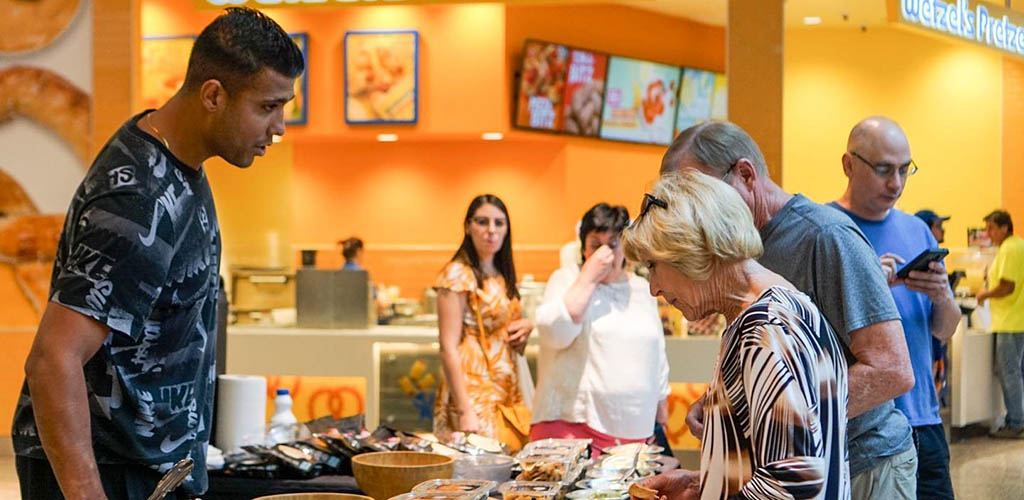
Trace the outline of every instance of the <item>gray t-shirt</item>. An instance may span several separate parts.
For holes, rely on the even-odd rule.
[[[781,275],[814,300],[848,350],[850,342],[850,332],[876,323],[901,319],[878,259],[867,238],[849,218],[838,210],[814,203],[801,195],[796,195],[760,230],[765,252],[758,262]],[[895,408],[893,401],[889,401],[850,420],[848,428],[851,477],[873,468],[885,458],[909,449],[913,444],[910,426],[905,416]]]

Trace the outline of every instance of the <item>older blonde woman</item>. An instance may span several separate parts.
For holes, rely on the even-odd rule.
[[[850,489],[846,444],[847,366],[837,337],[811,300],[783,278],[755,262],[763,250],[749,210],[735,190],[717,179],[691,169],[687,171],[662,177],[644,200],[639,217],[622,237],[626,256],[649,267],[651,295],[660,295],[690,318],[702,318],[714,313],[723,313],[729,322],[705,402],[700,471],[677,471],[645,480],[644,485],[670,500],[755,498],[760,499],[849,499]]]

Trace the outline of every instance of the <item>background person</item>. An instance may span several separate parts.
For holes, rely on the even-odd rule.
[[[599,203],[587,211],[582,220],[578,234],[584,263],[580,269],[562,267],[551,275],[536,315],[540,344],[537,393],[535,398],[531,440],[550,438],[590,438],[597,449],[625,443],[644,441],[651,437],[656,421],[663,424],[667,420],[668,372],[664,337],[656,301],[648,292],[648,281],[626,270],[621,241],[622,232],[630,222],[626,207]]]
[[[512,253],[511,225],[505,204],[497,197],[489,194],[477,196],[470,204],[463,222],[464,238],[458,250],[436,280],[441,358],[444,376],[439,386],[434,413],[434,432],[442,439],[449,439],[453,431],[477,433],[500,440],[513,450],[522,446],[529,434],[530,415],[525,409],[518,378],[518,368],[514,353],[522,353],[533,326],[530,320],[523,318]],[[517,435],[506,436],[502,429]]]

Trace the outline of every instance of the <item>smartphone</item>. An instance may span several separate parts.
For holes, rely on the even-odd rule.
[[[911,271],[928,271],[930,263],[942,260],[949,253],[948,249],[940,248],[934,248],[925,250],[900,269],[897,271],[897,278],[906,279]]]

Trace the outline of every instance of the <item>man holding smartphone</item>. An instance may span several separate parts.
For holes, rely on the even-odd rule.
[[[946,271],[940,262],[932,261],[923,269],[898,274],[899,267],[924,252],[937,247],[937,242],[929,227],[917,217],[894,208],[909,178],[917,171],[906,136],[898,124],[885,117],[870,117],[857,124],[850,133],[847,150],[842,156],[843,170],[848,179],[847,189],[840,199],[829,204],[847,214],[867,237],[879,256],[887,277],[894,300],[901,316],[915,378],[914,388],[895,399],[896,405],[906,416],[912,426],[918,454],[917,498],[942,499],[954,497],[949,471],[949,453],[939,411],[939,404],[932,380],[931,337],[944,341],[953,336],[960,318],[960,312],[949,287]]]

